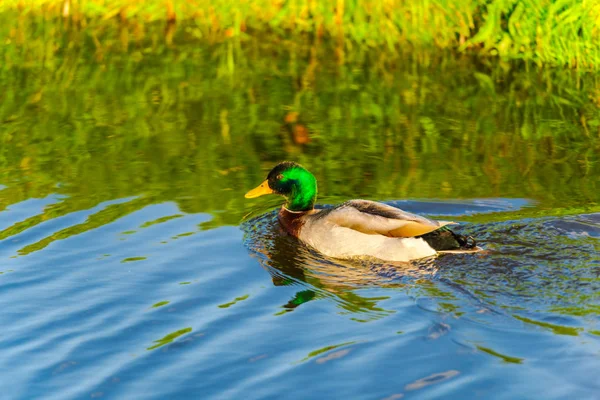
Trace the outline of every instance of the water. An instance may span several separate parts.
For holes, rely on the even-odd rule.
[[[5,66],[2,72],[0,176],[0,307],[0,360],[2,399],[145,398],[345,398],[376,399],[423,398],[598,398],[600,358],[600,149],[596,77],[499,63],[488,65],[468,59],[414,60],[399,63],[362,56],[338,66],[325,52],[274,49],[255,44],[245,49],[191,45],[155,53],[138,48],[132,58],[117,52],[99,58],[90,53],[66,53],[52,65]],[[474,236],[486,251],[475,255],[449,255],[405,265],[328,259],[279,232],[275,217],[278,197],[245,200],[242,195],[261,181],[271,167],[283,158],[302,162],[319,178],[320,204],[333,204],[355,197],[379,200],[415,213],[460,221],[459,232]]]

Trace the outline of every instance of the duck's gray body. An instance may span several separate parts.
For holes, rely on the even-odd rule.
[[[288,232],[327,256],[339,258],[349,258],[361,256],[370,256],[385,260],[403,262],[436,255],[438,251],[461,250],[460,237],[448,230],[438,231],[452,222],[437,221],[413,214],[385,204],[366,200],[352,200],[330,209],[295,212],[282,208],[279,214],[279,221]]]

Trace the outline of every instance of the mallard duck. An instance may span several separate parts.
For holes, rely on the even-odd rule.
[[[285,231],[325,255],[336,258],[349,258],[367,256],[389,261],[398,261],[403,262],[432,256],[442,252],[472,252],[481,250],[472,238],[458,235],[446,227],[454,222],[431,220],[382,203],[366,200],[351,200],[332,208],[314,209],[317,196],[317,180],[307,169],[294,162],[282,162],[275,166],[260,185],[246,194],[245,198],[253,198],[268,194],[279,194],[287,200],[278,213],[278,220]]]

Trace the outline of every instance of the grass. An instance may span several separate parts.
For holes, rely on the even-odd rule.
[[[151,0],[142,1],[120,0],[5,0],[0,3],[0,20],[3,15],[7,22],[0,31],[12,45],[28,46],[30,39],[42,36],[47,40],[46,52],[58,51],[65,44],[64,35],[74,42],[93,42],[98,49],[113,36],[119,36],[121,43],[134,43],[144,40],[164,40],[170,45],[177,30],[185,30],[187,37],[211,43],[233,42],[242,43],[252,37],[266,37],[275,42],[290,39],[312,42],[331,41],[337,44],[334,55],[342,62],[348,53],[376,49],[395,54],[402,50],[421,48],[473,52],[483,56],[498,56],[504,58],[529,60],[541,65],[559,65],[582,69],[600,69],[600,4],[595,0],[289,0]],[[151,24],[163,24],[162,38],[148,36]]]

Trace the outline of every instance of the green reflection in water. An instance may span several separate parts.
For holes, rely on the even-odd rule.
[[[583,328],[577,327],[570,327],[562,326],[534,320],[516,315],[513,315],[513,317],[521,321],[526,323],[535,325],[549,329],[556,334],[574,336],[578,336],[581,331],[583,331]]]
[[[162,217],[151,221],[149,221],[141,225],[140,224],[140,228],[146,228],[151,226],[154,225],[169,221],[175,219],[183,217],[183,215],[181,214],[177,214],[175,215]]]
[[[317,298],[317,293],[312,290],[304,290],[296,293],[292,299],[281,307],[284,309],[274,314],[276,316],[283,315],[289,312],[291,312],[299,306]],[[282,285],[291,284],[291,280],[284,279],[282,281]]]
[[[294,309],[299,306],[307,302],[312,300],[316,297],[316,293],[311,290],[304,290],[296,293],[292,299],[285,305],[283,307],[290,310]]]
[[[438,302],[437,304],[440,310],[441,311],[445,313],[452,314],[457,317],[459,317],[464,314],[464,313],[460,311],[459,312],[460,308],[458,305],[452,303]]]
[[[237,297],[232,301],[228,303],[222,304],[217,307],[221,308],[228,308],[236,303],[247,299],[248,297],[249,299],[249,295],[243,295],[245,296]]]
[[[360,312],[373,316],[370,318],[362,319],[358,318],[354,320],[361,322],[365,322],[395,313],[395,311],[382,308],[377,305],[379,301],[386,300],[390,298],[389,296],[371,297],[367,297],[361,296],[354,292],[350,291],[339,291],[337,294],[342,301],[339,303],[342,308],[352,313]]]
[[[90,215],[84,223],[75,225],[61,230],[50,235],[39,241],[24,247],[17,252],[21,255],[26,255],[32,252],[41,250],[57,240],[62,240],[92,230],[121,218],[126,215],[145,207],[153,202],[151,198],[146,197],[132,200],[124,203],[112,204],[94,214]],[[3,234],[11,237],[10,229],[14,229],[18,232],[31,227],[30,222],[35,221],[34,225],[42,221],[54,217],[47,214],[45,209],[44,214],[37,220],[38,217],[30,218],[24,222],[20,222],[0,233],[1,238]]]
[[[152,350],[170,343],[172,342],[179,337],[192,331],[192,327],[188,327],[171,333],[167,335],[160,339],[154,341],[155,344],[147,349],[148,350]]]
[[[151,308],[158,308],[169,304],[171,302],[169,301],[160,301],[162,302],[158,302],[152,305]]]
[[[559,307],[553,307],[549,309],[553,312],[564,314],[577,316],[600,315],[600,305],[586,304],[582,302],[581,306]],[[585,301],[587,299],[581,299]]]
[[[303,359],[297,362],[300,363],[304,362],[314,357],[334,349],[350,345],[357,343],[356,341],[352,341],[350,342],[345,342],[340,344],[327,346],[317,350],[311,352]]]
[[[146,257],[128,257],[130,258],[126,258],[121,261],[123,263],[139,261],[145,260],[148,258]]]
[[[530,218],[538,218],[550,216],[558,217],[565,216],[584,214],[600,212],[600,201],[596,199],[584,205],[576,207],[565,205],[564,206],[556,205],[550,209],[546,207],[537,207],[525,208],[517,211],[479,214],[467,216],[461,216],[460,221],[476,223],[485,223],[518,220]]]
[[[486,347],[480,346],[476,346],[479,350],[486,353],[499,358],[503,360],[503,361],[507,363],[522,364],[524,360],[523,358],[513,357],[505,355]]]
[[[190,236],[195,234],[197,232],[184,232],[186,233],[182,233],[177,235],[171,238],[173,239],[177,239],[177,238]]]
[[[41,198],[60,193],[64,197],[41,212],[0,232],[0,239],[8,238],[49,220],[97,206],[106,201],[136,196],[123,205],[112,205],[88,218],[88,222],[53,233],[19,251],[23,255],[42,249],[53,242],[99,227],[153,203],[176,201],[183,212],[213,214],[213,219],[200,225],[202,229],[238,224],[245,215],[261,212],[278,201],[246,202],[242,193],[255,186],[277,160],[290,159],[304,163],[318,178],[322,202],[331,203],[358,197],[378,199],[425,198],[514,197],[538,199],[543,207],[525,211],[537,216],[597,210],[600,202],[600,153],[598,99],[600,84],[596,76],[552,69],[538,70],[499,61],[491,65],[467,58],[428,57],[425,62],[408,58],[399,64],[383,55],[375,58],[366,53],[348,55],[343,65],[328,61],[328,48],[295,47],[285,48],[251,40],[231,53],[229,46],[208,46],[180,43],[176,49],[150,47],[133,58],[125,52],[98,60],[96,48],[82,46],[76,51],[67,46],[49,62],[20,61],[21,53],[10,53],[0,69],[3,100],[0,104],[1,137],[0,156],[0,210],[32,197]],[[179,215],[148,222],[142,228],[164,222]],[[240,68],[229,71],[230,57]]]

